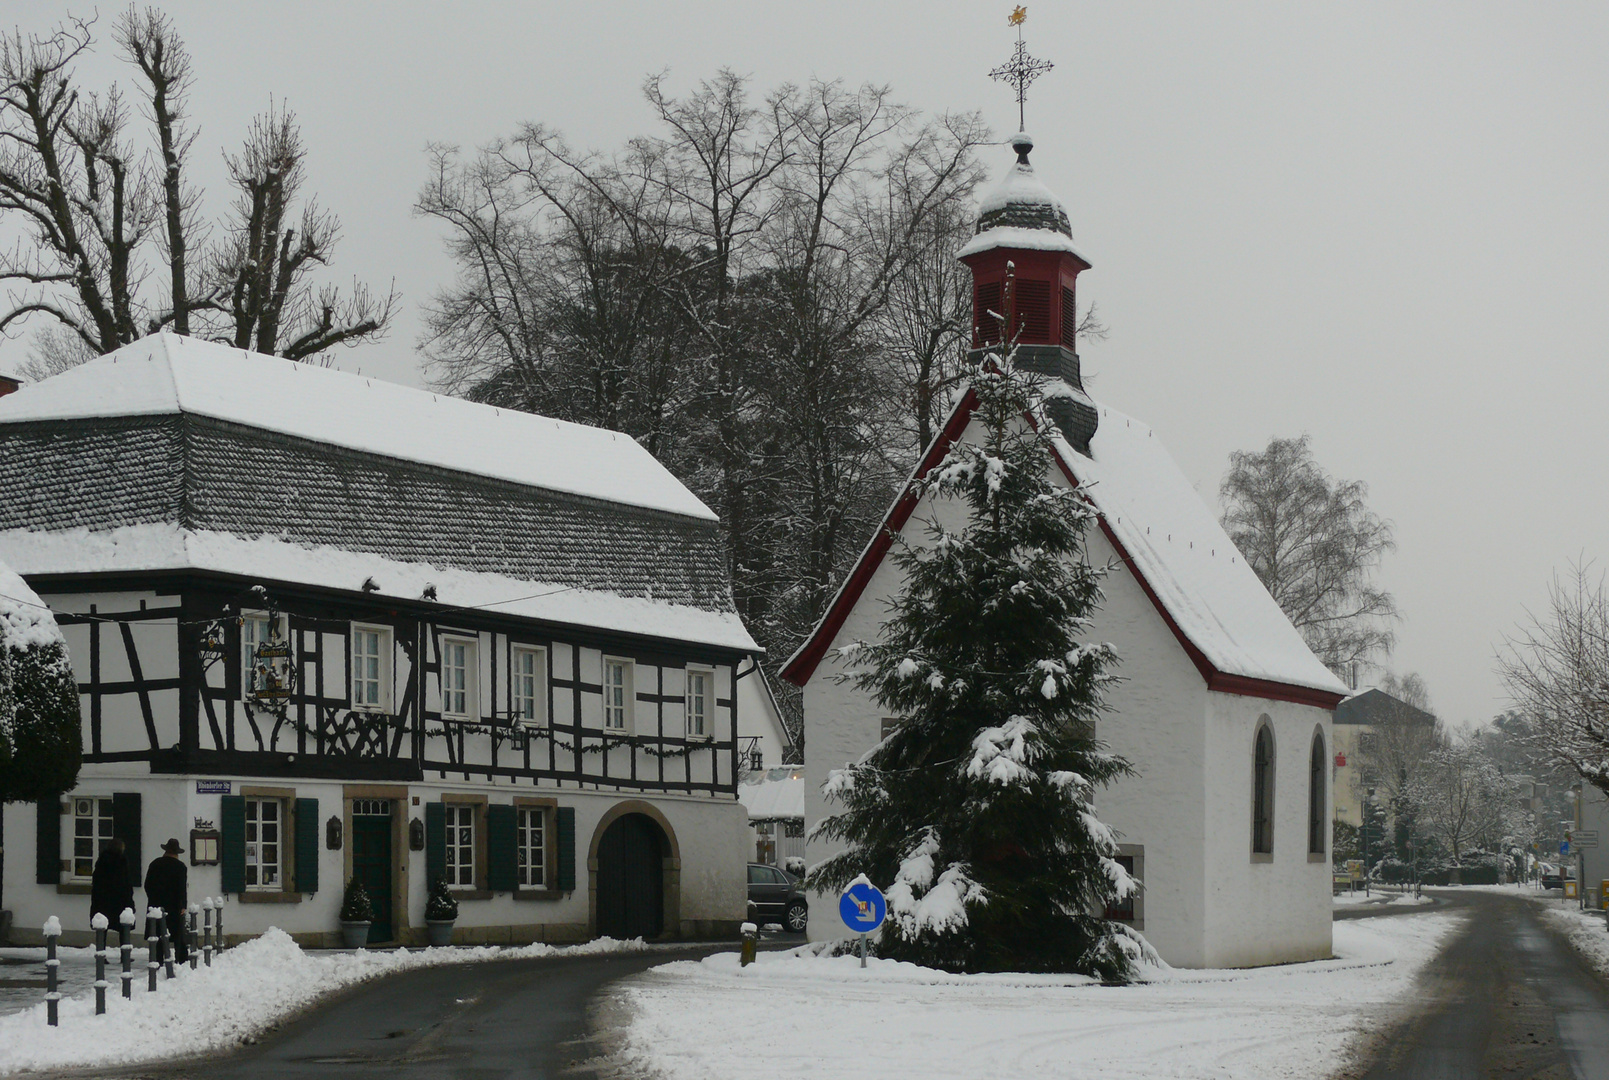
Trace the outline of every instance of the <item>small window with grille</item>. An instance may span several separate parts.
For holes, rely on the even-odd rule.
[[[80,796],[73,799],[73,845],[72,878],[89,881],[92,877],[94,865],[101,851],[113,837],[113,799]]]

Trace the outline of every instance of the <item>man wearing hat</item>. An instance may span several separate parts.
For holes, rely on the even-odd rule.
[[[176,839],[170,838],[162,847],[163,854],[150,863],[143,883],[148,906],[162,908],[175,950],[175,962],[183,964],[188,962],[188,942],[186,936],[187,882],[187,868],[179,856],[184,850]]]

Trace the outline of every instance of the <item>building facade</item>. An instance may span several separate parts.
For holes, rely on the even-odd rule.
[[[52,913],[80,932],[88,928],[88,874],[101,844],[121,836],[140,870],[169,836],[186,848],[191,896],[225,895],[231,937],[280,927],[307,944],[334,944],[344,883],[362,879],[378,911],[370,942],[421,942],[428,884],[439,877],[460,901],[456,942],[578,941],[597,935],[690,938],[733,935],[744,914],[747,822],[736,788],[759,733],[744,730],[739,703],[758,650],[734,612],[714,516],[630,438],[167,335],[157,335],[0,401],[0,552],[57,613],[81,687],[84,764],[77,788],[58,801],[5,808],[5,905],[15,910],[19,940]]]
[[[1120,834],[1122,858],[1143,885],[1136,899],[1107,915],[1131,923],[1174,966],[1244,966],[1308,960],[1331,955],[1331,712],[1345,689],[1308,649],[1148,426],[1092,399],[1085,390],[1076,349],[1076,278],[1090,264],[1073,248],[1066,210],[1035,176],[1028,159],[1031,140],[1017,136],[1018,161],[982,202],[976,234],[959,255],[974,270],[975,346],[999,341],[1002,321],[1015,342],[1015,364],[1042,376],[1040,407],[1021,422],[1056,426],[1055,455],[1044,466],[1052,482],[1079,490],[1100,515],[1088,536],[1088,561],[1114,567],[1089,638],[1114,644],[1121,662],[1097,736],[1138,771],[1096,794],[1097,813]],[[876,640],[890,599],[902,589],[901,571],[885,556],[895,542],[928,544],[929,522],[958,530],[965,508],[921,494],[913,481],[941,463],[955,441],[982,439],[971,394],[959,401],[812,636],[788,662],[782,675],[804,688],[806,832],[834,810],[821,795],[826,775],[870,751],[900,718],[885,716],[844,674],[837,651],[850,642]],[[811,937],[842,936],[833,898],[814,898],[811,907]],[[807,861],[817,863],[832,850],[813,839]]]

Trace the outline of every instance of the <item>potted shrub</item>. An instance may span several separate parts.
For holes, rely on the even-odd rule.
[[[372,903],[363,885],[356,877],[347,883],[339,917],[344,946],[348,948],[363,948],[366,944],[374,916]]]
[[[446,946],[451,944],[453,927],[458,915],[458,903],[451,894],[443,878],[437,877],[431,882],[430,891],[425,913],[430,946]]]

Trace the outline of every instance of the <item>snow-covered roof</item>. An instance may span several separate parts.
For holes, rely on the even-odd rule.
[[[1082,259],[1073,245],[1070,220],[1062,203],[1037,176],[1027,157],[1034,143],[1025,133],[1018,133],[1010,142],[1019,157],[985,193],[980,202],[975,234],[957,253],[963,259],[988,250],[1004,247],[1049,251],[1064,251]]]
[[[1056,439],[1058,453],[1146,583],[1182,633],[1219,672],[1345,695],[1347,689],[1312,653],[1150,427],[1107,406],[1099,405],[1100,420],[1088,456],[1078,453],[1062,437]]]
[[[492,573],[390,559],[380,555],[334,547],[299,544],[268,536],[248,537],[158,523],[103,530],[78,529],[51,531],[22,529],[0,532],[0,553],[19,574],[36,575],[193,570],[246,577],[265,583],[290,583],[356,592],[370,579],[378,586],[373,598],[418,602],[427,584],[436,587],[436,603],[445,609],[465,609],[753,652],[760,651],[734,610],[712,610],[596,588],[579,588]],[[27,588],[0,567],[0,594],[14,595],[6,582]],[[23,597],[39,602],[29,591]]]
[[[36,646],[60,643],[63,639],[52,614],[36,594],[6,562],[0,562],[0,644],[12,650],[21,650]]]
[[[711,521],[716,516],[645,449],[624,434],[474,403],[377,379],[262,355],[188,337],[161,332],[0,399],[0,422],[188,414],[204,416],[350,449],[590,498]]]
[[[1012,227],[995,227],[974,236],[957,251],[957,258],[963,259],[969,256],[998,248],[1013,248],[1049,251],[1064,251],[1083,259],[1075,247],[1071,238],[1058,232],[1043,229]]]
[[[781,779],[768,778],[758,782],[739,785],[738,801],[746,808],[750,821],[789,819],[802,819],[804,815],[805,791],[802,777],[789,776]]]
[[[1100,511],[1102,529],[1128,560],[1133,572],[1210,686],[1230,692],[1332,706],[1348,692],[1342,683],[1319,662],[1242,557],[1149,426],[1099,404],[1100,420],[1087,457],[1058,435],[1054,443],[1061,468]],[[970,390],[957,404],[907,486],[867,546],[814,631],[782,668],[782,676],[800,686],[809,680],[892,544],[892,534],[903,529],[916,507],[914,480],[941,462],[955,440],[962,437],[977,402]]]

